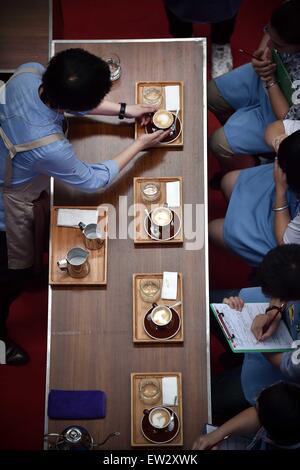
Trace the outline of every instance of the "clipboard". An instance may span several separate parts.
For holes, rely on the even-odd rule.
[[[257,352],[285,352],[293,350],[292,346],[293,340],[284,322],[281,322],[277,330],[272,337],[262,342],[256,340],[251,331],[251,324],[256,315],[260,313],[264,313],[269,304],[267,303],[247,303],[241,312],[232,309],[226,304],[210,304],[212,310],[226,338],[231,349],[234,353]]]
[[[287,71],[283,63],[279,53],[274,48],[271,51],[273,61],[276,65],[276,69],[275,76],[279,86],[281,90],[288,102],[289,106],[293,106],[292,95],[294,91],[292,82],[290,76]]]

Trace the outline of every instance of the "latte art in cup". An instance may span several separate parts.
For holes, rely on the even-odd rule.
[[[160,129],[168,129],[173,123],[174,119],[174,115],[170,112],[166,110],[158,110],[153,116],[153,122],[156,127]]]
[[[159,226],[165,226],[171,223],[172,217],[172,211],[166,207],[156,207],[152,212],[151,216],[153,223]]]
[[[166,306],[157,306],[152,310],[151,314],[151,318],[154,323],[159,326],[164,326],[168,324],[171,321],[172,317],[172,311]]]
[[[171,416],[169,412],[166,408],[161,407],[157,407],[153,409],[152,410],[149,415],[149,420],[152,426],[159,429],[162,429],[168,426],[170,422]]]

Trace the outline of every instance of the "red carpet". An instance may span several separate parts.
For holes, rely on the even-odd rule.
[[[32,358],[29,365],[21,367],[0,366],[0,449],[41,449],[44,423],[44,405],[47,305],[47,289],[41,289],[33,292],[26,292],[14,303],[10,317],[9,326],[12,338],[26,349]],[[149,14],[149,2],[134,0],[127,2],[123,0],[101,0],[54,0],[54,39],[106,39],[129,38],[158,38],[169,37],[167,24],[161,0],[151,0],[151,14]],[[279,4],[281,0],[266,0],[262,3],[258,0],[244,0],[239,16],[232,42],[235,67],[247,61],[245,57],[235,51],[240,47],[253,52],[256,48],[262,35],[262,28],[267,23],[271,11]],[[240,259],[211,247],[210,254],[210,285],[211,289],[246,286],[249,282],[249,270]],[[220,192],[209,191],[209,217],[214,218],[224,215],[226,207]],[[209,33],[209,26],[199,26],[195,27],[195,36],[205,36]],[[218,168],[213,156],[209,156],[209,176],[211,177]],[[213,357],[217,357],[221,350],[219,343],[213,338],[212,345]],[[209,133],[219,126],[213,116],[209,115]],[[220,372],[220,367],[217,361],[213,361],[213,372]]]

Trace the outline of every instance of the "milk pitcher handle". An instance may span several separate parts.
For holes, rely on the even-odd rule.
[[[68,264],[67,259],[62,259],[58,261],[57,262],[57,266],[63,271],[67,271],[67,268]]]
[[[86,226],[87,225],[82,222],[78,222],[80,223],[78,225],[82,232],[83,232]]]

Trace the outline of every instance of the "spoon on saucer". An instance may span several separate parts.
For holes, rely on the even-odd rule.
[[[173,431],[175,425],[174,421],[175,417],[175,413],[173,409],[172,410],[170,421],[167,428],[168,431],[171,432]],[[174,399],[174,405],[173,405],[175,408],[177,401],[177,396],[175,396]]]

